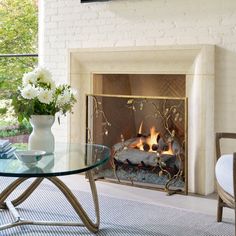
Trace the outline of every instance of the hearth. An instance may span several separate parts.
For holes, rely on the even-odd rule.
[[[137,96],[117,95],[87,95],[87,116],[86,120],[87,134],[87,141],[106,145],[110,147],[112,151],[112,155],[109,163],[105,168],[97,170],[97,178],[104,178],[107,180],[139,186],[151,187],[165,190],[170,194],[174,192],[179,191],[187,193],[187,98]]]

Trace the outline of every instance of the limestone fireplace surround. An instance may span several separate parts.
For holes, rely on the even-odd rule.
[[[86,123],[85,118],[85,95],[93,93],[93,74],[182,74],[186,75],[186,95],[188,99],[188,191],[205,195],[214,192],[214,165],[215,161],[214,148],[214,64],[215,58],[214,53],[215,49],[214,45],[178,45],[176,46],[132,47],[120,48],[101,48],[79,49],[70,49],[68,52],[68,77],[71,85],[79,91],[79,101],[74,110],[80,112],[75,112],[70,118],[68,135],[70,140],[75,141],[85,142]]]

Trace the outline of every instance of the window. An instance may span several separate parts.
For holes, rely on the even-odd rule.
[[[0,138],[8,138],[17,134],[27,132],[27,129],[30,129],[27,122],[24,124],[19,125],[14,115],[13,109],[11,107],[11,96],[18,87],[24,73],[31,70],[37,65],[38,61],[37,53],[38,49],[38,7],[36,0],[1,0],[0,3],[0,73]]]

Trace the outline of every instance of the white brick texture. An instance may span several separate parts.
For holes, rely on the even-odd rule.
[[[104,47],[135,46],[150,46],[184,44],[212,44],[216,45],[215,75],[215,131],[225,131],[236,132],[236,124],[235,120],[236,114],[236,46],[236,0],[230,0],[225,1],[219,0],[200,0],[196,1],[182,0],[114,0],[107,2],[101,2],[81,4],[79,0],[45,0],[40,13],[44,12],[44,16],[43,21],[40,42],[42,48],[40,55],[41,61],[48,67],[59,82],[65,81],[67,77],[67,65],[66,60],[68,48]],[[62,138],[66,136],[64,127],[61,126],[56,128],[60,133]]]

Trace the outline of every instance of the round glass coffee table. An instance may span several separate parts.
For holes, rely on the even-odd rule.
[[[25,166],[22,162],[15,158],[5,159],[0,159],[0,176],[19,177],[5,188],[0,194],[0,209],[9,209],[15,218],[15,221],[0,226],[0,230],[2,230],[21,225],[40,225],[63,226],[85,226],[91,232],[95,233],[99,230],[100,218],[98,199],[96,187],[93,175],[93,169],[106,163],[110,156],[110,149],[106,146],[94,144],[70,144],[56,143],[54,154],[46,155],[38,162],[36,166],[30,167]],[[47,179],[57,186],[59,190],[63,193],[78,215],[82,222],[62,222],[40,221],[34,221],[22,219],[15,207],[25,201],[44,179]],[[59,179],[58,176],[77,174],[77,173],[85,172],[90,184],[96,217],[96,222],[92,221],[68,186]],[[22,183],[26,180],[33,177],[36,177],[34,181],[26,188],[22,194],[12,201],[7,200],[8,196]]]

